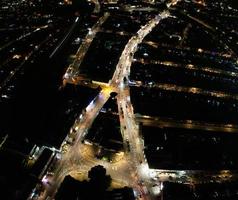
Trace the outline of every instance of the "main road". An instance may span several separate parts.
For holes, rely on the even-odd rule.
[[[153,196],[148,191],[152,183],[150,181],[148,165],[144,157],[143,150],[143,146],[138,133],[138,127],[135,121],[133,109],[130,100],[130,95],[128,83],[126,80],[130,72],[130,67],[132,62],[133,56],[136,51],[138,46],[142,41],[146,35],[150,33],[153,28],[159,24],[160,20],[169,17],[169,13],[165,11],[157,15],[145,25],[129,40],[122,53],[111,81],[106,85],[91,103],[87,106],[85,110],[76,121],[67,137],[65,139],[61,146],[62,158],[55,164],[53,171],[53,176],[49,180],[49,184],[45,185],[45,189],[37,199],[53,199],[61,183],[66,175],[80,173],[87,174],[87,171],[92,167],[99,164],[103,165],[107,170],[114,181],[116,181],[122,185],[126,185],[133,188],[139,193],[140,193],[143,199],[153,199]],[[118,92],[117,98],[119,110],[122,134],[125,145],[125,147],[129,147],[124,155],[120,160],[114,163],[105,162],[94,158],[93,152],[82,142],[89,129],[103,106],[106,103],[110,96],[111,92]],[[80,53],[77,62],[81,62],[82,57],[86,52],[85,47],[83,52]],[[73,142],[69,142],[69,138],[71,138]],[[104,20],[107,16],[104,15]]]

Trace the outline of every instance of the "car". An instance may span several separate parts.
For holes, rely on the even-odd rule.
[[[130,145],[128,140],[126,140],[126,143],[128,151],[130,151]]]

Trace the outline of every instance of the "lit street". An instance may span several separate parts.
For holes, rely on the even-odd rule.
[[[0,176],[0,186],[2,190],[2,196],[10,200],[22,199],[33,200],[160,200],[238,200],[238,160],[236,148],[238,144],[238,127],[237,123],[238,109],[238,33],[237,25],[238,9],[235,0],[159,0],[36,0],[14,1],[1,0],[0,7],[0,159],[2,165]]]

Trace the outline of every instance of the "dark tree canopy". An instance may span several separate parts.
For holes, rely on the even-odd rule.
[[[57,193],[55,199],[58,200],[74,200],[78,199],[83,200],[91,200],[98,199],[102,200],[106,199],[106,196],[107,190],[111,183],[111,177],[108,175],[106,175],[106,169],[102,166],[99,165],[92,168],[91,169],[88,173],[89,181],[86,181],[80,182],[69,176],[66,176]]]
[[[77,193],[79,185],[80,187],[80,182],[74,179],[70,176],[66,176],[57,193],[55,199],[58,200],[64,200],[69,199],[67,200],[72,200],[76,199],[78,194]]]
[[[103,166],[99,165],[92,168],[91,169],[88,173],[89,183],[91,187],[98,191],[100,191],[102,192],[107,190],[111,183],[111,177],[108,175],[106,175],[106,170]]]
[[[88,0],[72,0],[72,6],[76,12],[77,11],[78,11],[83,14],[91,13],[92,12],[94,8],[94,4],[91,4],[93,3],[86,1]]]

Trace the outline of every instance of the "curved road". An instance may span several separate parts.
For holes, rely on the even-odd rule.
[[[45,189],[41,194],[38,199],[53,199],[55,194],[61,183],[66,175],[79,172],[87,173],[88,170],[93,166],[100,164],[104,166],[112,177],[112,179],[134,188],[141,196],[142,199],[153,199],[153,196],[148,191],[152,183],[150,178],[148,165],[144,159],[143,148],[138,132],[138,127],[134,119],[135,119],[133,109],[130,100],[130,93],[128,84],[126,80],[130,72],[130,67],[132,62],[133,56],[136,51],[138,46],[142,41],[146,35],[150,33],[153,28],[159,24],[160,20],[169,17],[169,13],[165,11],[157,15],[145,25],[129,40],[122,53],[111,81],[107,84],[105,86],[98,95],[87,107],[85,113],[81,114],[71,129],[71,131],[62,144],[61,151],[63,152],[62,157],[54,166],[53,175],[49,180],[50,184],[45,185]],[[118,92],[117,98],[119,110],[122,134],[124,142],[129,144],[130,151],[127,150],[123,158],[115,163],[110,163],[95,159],[90,151],[90,147],[86,147],[82,142],[89,129],[103,106],[109,98],[111,92]],[[73,138],[74,142],[70,144],[66,141],[70,138]]]

